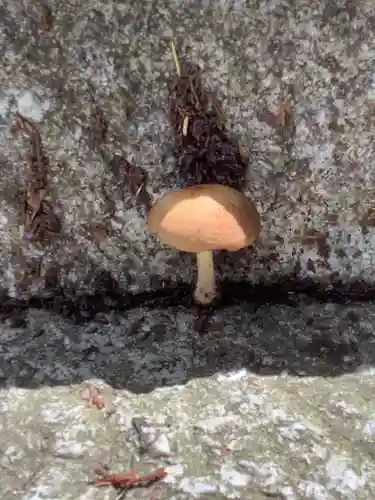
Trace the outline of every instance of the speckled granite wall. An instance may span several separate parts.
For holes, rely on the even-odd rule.
[[[2,288],[0,342],[0,425],[0,475],[3,500],[38,500],[117,499],[120,492],[87,484],[99,462],[108,464],[113,472],[128,470],[134,458],[141,473],[165,466],[168,474],[159,484],[130,491],[127,498],[182,500],[196,498],[371,500],[375,493],[373,396],[374,335],[374,205],[375,6],[372,1],[235,0],[231,1],[58,1],[0,0],[0,283]],[[201,312],[187,300],[196,275],[192,257],[163,247],[147,231],[145,206],[129,185],[129,173],[119,156],[137,166],[132,175],[147,181],[144,195],[150,204],[181,182],[175,163],[167,107],[169,86],[176,73],[169,43],[173,38],[179,53],[202,65],[206,85],[216,92],[232,135],[249,154],[246,193],[253,198],[262,216],[263,230],[256,247],[233,254],[219,253],[214,257],[225,295],[220,310]],[[22,191],[29,173],[25,159],[30,150],[30,140],[13,129],[17,112],[32,121],[39,131],[49,163],[50,183],[47,198],[61,223],[61,231],[44,247],[21,241]],[[98,152],[92,132],[92,113],[98,107],[108,122],[107,142]],[[147,417],[156,440],[141,454],[133,423]],[[276,128],[272,119],[287,102],[292,118],[287,130]],[[89,407],[83,396],[88,386],[99,393],[105,408]]]
[[[327,282],[357,278],[372,282],[374,157],[373,122],[374,90],[373,59],[374,41],[372,25],[375,13],[372,2],[221,2],[138,2],[136,9],[130,2],[68,2],[49,5],[54,18],[51,30],[43,31],[38,20],[41,11],[26,2],[3,3],[1,90],[0,102],[2,159],[1,206],[2,239],[0,247],[4,286],[13,290],[15,283],[10,257],[18,243],[19,204],[15,197],[27,173],[22,159],[28,150],[22,136],[9,133],[16,109],[37,123],[51,164],[51,198],[64,223],[62,233],[43,254],[44,273],[51,272],[61,286],[87,292],[99,270],[107,270],[125,291],[157,286],[166,278],[173,282],[194,280],[190,257],[161,247],[148,233],[143,209],[124,185],[124,169],[114,169],[93,149],[88,130],[93,105],[92,94],[109,122],[107,159],[118,153],[144,169],[148,177],[147,190],[152,201],[178,182],[172,151],[171,131],[166,113],[168,86],[176,74],[169,44],[173,37],[179,51],[202,66],[207,84],[216,91],[233,134],[250,152],[247,193],[253,197],[262,215],[263,233],[255,250],[244,251],[235,256],[217,256],[220,274],[234,280],[274,280],[276,276],[294,274]],[[286,137],[270,126],[266,116],[282,102],[292,103],[293,125]],[[93,225],[105,226],[107,237],[95,238]]]

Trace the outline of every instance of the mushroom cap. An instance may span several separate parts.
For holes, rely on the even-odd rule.
[[[148,214],[148,224],[151,232],[157,234],[162,243],[182,251],[196,253],[213,250],[224,250],[235,251],[252,244],[259,234],[261,226],[259,214],[253,202],[242,193],[231,187],[218,184],[202,184],[171,192],[167,194],[155,203]]]

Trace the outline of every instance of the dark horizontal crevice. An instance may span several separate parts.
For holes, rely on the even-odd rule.
[[[12,315],[30,308],[48,310],[72,319],[79,323],[91,320],[96,314],[113,311],[124,312],[137,308],[161,308],[166,309],[175,307],[194,308],[198,307],[192,302],[192,287],[185,284],[170,286],[165,282],[163,287],[134,294],[121,292],[113,288],[90,294],[74,294],[61,291],[45,297],[33,296],[27,299],[20,299],[9,297],[5,291],[1,294],[0,315],[5,316]],[[320,284],[308,279],[302,280],[284,279],[272,284],[252,284],[245,282],[234,282],[228,281],[220,283],[221,293],[221,298],[208,309],[223,309],[228,307],[247,303],[259,306],[270,304],[283,304],[291,306],[298,306],[302,301],[319,302],[324,303],[328,302],[344,304],[369,302],[375,300],[375,285],[360,281],[347,284],[339,283],[329,286]]]

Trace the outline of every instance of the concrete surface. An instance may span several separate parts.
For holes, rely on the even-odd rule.
[[[129,498],[184,499],[192,498],[373,499],[375,490],[373,376],[374,354],[374,267],[374,191],[375,7],[372,1],[205,1],[48,1],[53,24],[38,2],[0,0],[0,270],[2,295],[0,347],[1,409],[1,487],[3,500],[118,498],[118,492],[94,488],[86,483],[97,463],[109,460],[112,471],[128,469],[139,447],[131,425],[133,417],[148,418],[161,438],[163,456],[149,450],[139,459],[141,472],[167,465],[170,475],[160,484],[127,493]],[[262,213],[263,233],[255,249],[215,256],[219,275],[225,281],[223,307],[211,313],[196,310],[187,300],[195,275],[192,257],[161,247],[147,231],[145,208],[129,187],[129,174],[123,164],[111,160],[122,155],[141,169],[150,201],[182,182],[172,154],[172,135],[166,111],[169,86],[176,73],[169,44],[173,38],[179,52],[202,66],[206,82],[217,94],[234,137],[250,150],[246,190]],[[20,242],[21,191],[29,174],[24,159],[30,148],[26,136],[10,132],[17,111],[33,121],[39,129],[50,164],[49,199],[62,222],[62,231],[43,248]],[[109,123],[108,140],[100,151],[90,128],[94,99]],[[104,387],[106,409],[89,408],[80,391],[85,383]],[[282,101],[292,103],[292,125],[285,131],[274,130],[270,119]],[[19,246],[23,247],[29,278],[20,284]]]
[[[100,313],[94,320],[75,322],[69,317],[34,307],[2,316],[0,374],[3,386],[1,404],[2,499],[115,499],[119,493],[95,488],[89,484],[99,463],[107,464],[114,473],[127,470],[134,459],[141,474],[165,466],[169,474],[160,484],[130,492],[128,498],[143,499],[239,498],[244,499],[372,499],[375,492],[374,345],[373,334],[375,307],[366,305],[319,304],[295,298],[294,304],[246,305],[231,307],[211,314],[204,333],[196,313],[185,307],[135,307],[121,313]],[[139,439],[133,428],[132,418],[147,419],[152,430],[152,442],[141,455]],[[85,398],[87,387],[100,389],[105,409],[90,408]]]

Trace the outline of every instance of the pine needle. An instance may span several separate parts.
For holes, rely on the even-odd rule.
[[[181,74],[181,69],[179,60],[174,42],[173,43],[173,39],[171,42],[171,48],[177,74],[180,78]],[[183,119],[182,132],[183,136],[186,136],[188,131],[189,117],[185,115],[184,121]]]
[[[173,58],[175,63],[176,71],[178,76],[181,76],[181,70],[179,60],[177,54],[176,48],[174,43],[172,39],[171,44],[171,46]]]

